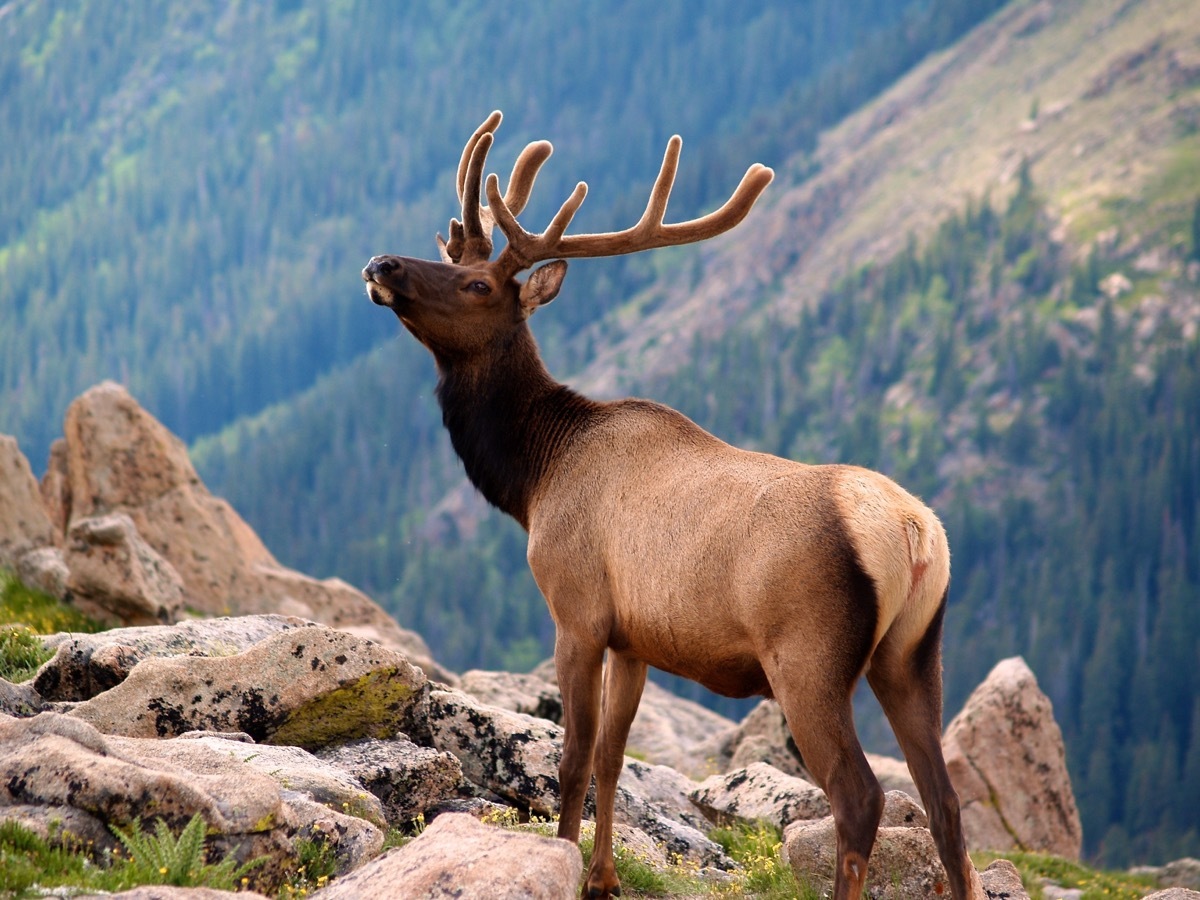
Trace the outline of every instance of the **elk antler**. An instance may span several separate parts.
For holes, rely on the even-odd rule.
[[[452,219],[449,226],[449,242],[438,235],[437,240],[443,261],[464,264],[488,261],[493,250],[492,235],[496,222],[492,208],[481,206],[480,189],[486,159],[493,142],[493,136],[502,119],[502,113],[497,109],[476,130],[464,148],[457,171],[456,190],[462,209],[463,220]],[[552,153],[552,146],[547,140],[528,144],[515,162],[503,202],[513,215],[519,214],[526,206],[538,171]]]
[[[481,204],[480,189],[487,157],[503,115],[497,109],[478,127],[464,148],[458,168],[456,186],[464,220],[451,219],[449,241],[437,238],[443,261],[465,265],[488,261],[493,250],[492,233],[497,224],[509,242],[497,263],[516,272],[547,259],[613,256],[666,246],[695,243],[728,231],[742,221],[774,176],[773,170],[760,164],[751,165],[731,197],[719,209],[688,222],[665,224],[663,220],[677,170],[682,141],[677,134],[669,140],[661,168],[639,223],[623,231],[565,236],[565,231],[587,195],[587,184],[581,181],[540,236],[526,232],[516,219],[528,202],[538,171],[553,152],[548,140],[528,144],[515,162],[506,194],[501,197],[498,177],[491,173],[486,179],[487,207]]]
[[[669,140],[662,165],[645,210],[637,224],[623,231],[565,236],[565,231],[586,196],[587,184],[581,181],[552,220],[544,234],[534,235],[524,230],[516,220],[519,210],[512,208],[500,195],[497,176],[489,174],[486,185],[490,213],[509,242],[502,256],[517,272],[545,259],[615,256],[654,248],[698,242],[729,230],[742,221],[774,176],[773,170],[760,164],[751,165],[730,199],[718,209],[704,216],[683,223],[664,224],[663,219],[677,170],[682,141],[676,134]]]

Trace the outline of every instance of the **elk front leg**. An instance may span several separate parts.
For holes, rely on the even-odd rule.
[[[624,751],[629,731],[637,710],[647,674],[647,663],[610,651],[605,669],[602,709],[602,720],[595,760],[596,786],[596,828],[592,858],[582,896],[590,900],[620,895],[620,887],[612,854],[612,837],[615,793],[624,762]]]
[[[603,647],[581,646],[560,634],[556,640],[555,661],[559,685],[563,701],[564,746],[559,768],[560,810],[558,837],[578,843],[582,813],[591,778],[593,754],[599,722]]]

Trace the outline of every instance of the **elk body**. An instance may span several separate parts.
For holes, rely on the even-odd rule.
[[[484,163],[500,118],[497,111],[475,132],[462,154],[457,181],[463,221],[451,220],[449,241],[438,238],[443,262],[376,255],[362,271],[371,300],[389,307],[436,359],[442,417],[469,477],[489,502],[515,518],[529,532],[527,558],[556,625],[555,661],[565,710],[559,837],[577,842],[586,792],[595,774],[597,815],[594,854],[583,891],[585,898],[619,894],[611,847],[614,797],[628,733],[650,665],[692,679],[725,696],[773,696],[781,705],[805,765],[830,799],[837,828],[836,899],[860,897],[883,806],[883,793],[863,754],[852,721],[851,693],[864,672],[890,721],[925,805],[955,899],[984,897],[965,848],[959,809],[941,751],[941,631],[949,578],[949,553],[942,525],[926,506],[879,473],[851,466],[811,466],[729,446],[670,408],[641,399],[595,402],[554,381],[543,364],[526,320],[559,293],[569,257],[606,256],[704,240],[740,223],[774,174],[754,165],[724,207],[690,223],[662,224],[681,145],[672,137],[643,219],[627,231],[595,235],[564,234],[587,190],[581,182],[542,235],[527,233],[516,220],[552,147],[546,142],[531,143],[518,158],[504,197],[494,173],[483,182]],[[496,224],[507,238],[507,247],[491,261]],[[548,259],[521,284],[514,276]]]

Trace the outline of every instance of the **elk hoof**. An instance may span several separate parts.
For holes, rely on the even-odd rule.
[[[584,900],[605,900],[605,898],[621,896],[621,886],[618,884],[610,888],[606,888],[599,886],[589,886],[584,889]]]

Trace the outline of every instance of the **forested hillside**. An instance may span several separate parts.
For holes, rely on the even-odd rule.
[[[947,523],[955,562],[946,640],[947,710],[952,712],[998,658],[1023,654],[1055,703],[1084,820],[1086,852],[1113,865],[1200,853],[1200,603],[1200,30],[1185,0],[1035,2],[986,0],[706,5],[629,2],[535,7],[519,16],[476,2],[396,12],[381,4],[278,2],[271,6],[79,3],[72,15],[24,1],[0,7],[0,114],[10,150],[0,164],[0,432],[15,433],[38,468],[70,398],[102,377],[120,378],[150,410],[190,440],[204,479],[241,511],[282,561],[316,575],[338,575],[369,591],[452,667],[528,668],[549,654],[553,628],[527,571],[521,529],[473,501],[439,422],[429,355],[363,297],[357,270],[375,252],[433,255],[432,233],[454,215],[452,173],[463,140],[492,107],[506,112],[492,166],[502,173],[526,140],[549,137],[556,145],[525,220],[542,223],[580,177],[592,185],[579,228],[623,227],[637,218],[669,133],[686,141],[669,219],[684,218],[723,200],[751,161],[776,166],[778,179],[743,227],[708,246],[573,264],[562,297],[533,321],[552,371],[593,391],[633,391],[672,403],[727,440],[809,461],[849,461],[882,469],[927,499]]]
[[[924,54],[999,4],[998,0],[842,4],[829,0],[769,5],[713,4],[700,17],[688,2],[534,3],[515,11],[498,4],[260,3],[80,2],[64,6],[20,0],[0,6],[0,125],[6,146],[0,164],[0,430],[16,434],[38,465],[71,397],[103,377],[120,378],[170,427],[190,440],[282,400],[378,344],[389,331],[354,302],[362,295],[353,274],[371,254],[392,248],[433,255],[432,229],[445,226],[458,148],[491,108],[505,109],[504,149],[553,133],[570,166],[548,165],[530,215],[535,221],[582,177],[594,187],[580,224],[603,227],[633,210],[672,130],[687,135],[689,146],[673,209],[693,213],[727,188],[729,158],[753,150],[776,160],[814,143],[817,128],[850,109]],[[580,284],[585,295],[560,326],[570,330],[600,313],[608,293]],[[626,290],[646,277],[617,264],[606,277]]]

